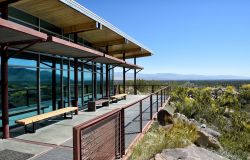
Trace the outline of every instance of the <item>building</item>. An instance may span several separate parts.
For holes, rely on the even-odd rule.
[[[9,129],[15,126],[15,120],[23,118],[69,106],[77,106],[83,109],[89,100],[99,99],[103,97],[108,97],[114,94],[114,86],[113,82],[114,74],[114,67],[123,67],[123,84],[125,87],[125,73],[129,70],[134,70],[135,80],[136,85],[136,73],[144,68],[136,65],[136,58],[148,56],[152,56],[152,51],[95,14],[82,6],[73,0],[0,0],[1,18],[0,18],[1,70],[1,89],[0,126],[3,133],[3,138],[10,138]],[[125,59],[134,58],[134,64],[127,63]]]

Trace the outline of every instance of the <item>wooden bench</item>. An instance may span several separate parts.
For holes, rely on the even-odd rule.
[[[98,99],[100,100],[93,101],[89,101],[88,104],[88,111],[96,111],[96,106],[98,105],[105,106],[109,106],[109,99]]]
[[[36,123],[40,121],[45,120],[49,118],[56,117],[54,116],[64,115],[65,119],[66,118],[66,114],[69,113],[71,114],[71,117],[69,118],[73,118],[73,112],[75,112],[75,114],[78,114],[78,108],[76,107],[68,107],[60,109],[57,110],[42,114],[38,115],[23,119],[17,120],[15,122],[20,125],[24,125],[25,127],[25,133],[27,133],[28,132],[27,127],[27,125],[32,124],[33,124],[33,130],[30,132],[35,133],[36,127]]]
[[[110,97],[112,101],[113,102],[117,103],[119,99],[120,101],[122,99],[126,100],[127,94],[118,94]]]

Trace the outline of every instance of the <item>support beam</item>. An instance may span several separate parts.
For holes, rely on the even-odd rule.
[[[93,61],[92,64],[92,91],[93,101],[95,101],[97,97],[97,80],[96,69],[96,65]]]
[[[76,107],[78,106],[78,59],[76,58],[74,58],[74,97],[75,95],[74,100],[74,105],[73,103],[74,107]]]
[[[103,84],[103,64],[101,64],[101,66],[100,73],[101,71],[100,78],[100,92],[102,96],[102,99],[104,95],[103,92],[104,89]]]
[[[77,33],[89,31],[96,30],[102,30],[102,24],[98,22],[87,22],[89,23],[84,23],[71,26],[63,28],[63,33],[66,34]]]
[[[53,57],[52,60],[52,106],[53,110],[56,110],[56,58]]]
[[[2,107],[2,119],[3,133],[3,137],[4,139],[8,139],[10,137],[9,128],[9,112],[8,93],[8,56],[7,47],[3,45],[1,45],[1,83],[1,89]],[[3,3],[1,6],[1,18],[8,20],[8,3]]]
[[[84,64],[82,64],[81,67],[81,90],[82,104],[82,108],[84,105],[84,93],[85,95],[84,86]]]
[[[134,95],[137,95],[137,79],[136,81],[137,77],[137,73],[135,68],[134,70]],[[134,58],[134,63],[136,66],[136,58]]]
[[[125,91],[126,89],[126,69],[127,68],[123,67],[123,93],[127,92]],[[125,53],[123,53],[123,61],[125,61]]]
[[[70,88],[71,88],[70,84],[71,86],[70,81],[70,60],[68,60],[68,65],[67,70],[68,74],[67,72],[68,76],[67,82],[68,84],[68,89],[67,87],[68,91],[68,106],[71,106],[71,92],[70,94],[71,90]]]
[[[65,107],[64,104],[64,87],[63,78],[64,80],[63,72],[64,74],[63,67],[63,58],[61,58],[60,69],[60,87],[61,85],[60,89],[60,93],[61,101],[60,100],[61,104],[59,106],[60,108],[64,108]]]
[[[110,87],[109,74],[109,66],[110,65],[106,64],[106,97],[109,97],[110,95]]]
[[[35,40],[31,42],[29,43],[31,44],[29,44],[15,52],[15,53],[11,55],[10,54],[8,58],[10,58],[18,55],[24,51],[26,49],[34,45],[39,42],[40,42],[44,41],[41,39],[37,39],[39,40]]]
[[[127,39],[123,38],[119,39],[118,39],[107,41],[105,41],[93,43],[93,46],[96,47],[105,47],[115,45],[128,44],[129,43]],[[107,49],[106,52],[107,53],[108,53]]]
[[[133,49],[129,49],[119,50],[111,51],[110,50],[109,55],[113,55],[111,56],[115,55],[120,54],[118,55],[123,56],[123,53],[128,54],[129,53],[142,52],[142,49],[140,48],[131,48]]]
[[[1,46],[1,81],[1,89],[2,97],[1,95],[2,101],[2,119],[3,133],[3,137],[4,139],[8,139],[10,137],[9,128],[9,111],[8,94],[8,55],[7,48],[5,46]]]
[[[36,69],[37,75],[37,114],[39,115],[41,112],[41,90],[40,83],[41,85],[41,80],[40,76],[41,78],[40,73],[40,55],[36,55],[38,56],[37,59],[37,71]]]

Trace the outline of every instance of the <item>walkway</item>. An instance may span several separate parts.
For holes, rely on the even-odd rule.
[[[11,139],[5,140],[0,140],[0,160],[2,156],[12,156],[12,160],[26,160],[29,156],[33,160],[73,160],[73,153],[72,130],[73,126],[77,125],[101,115],[111,111],[117,108],[125,106],[131,104],[136,101],[145,97],[145,95],[129,95],[126,100],[118,101],[120,102],[112,104],[108,107],[103,107],[99,109],[95,112],[86,112],[80,111],[79,114],[72,119],[65,119],[60,118],[49,120],[44,123],[40,123],[38,127],[41,127],[35,133],[31,134],[23,134],[23,130],[13,131],[16,134],[20,134]],[[139,132],[138,127],[138,117],[139,109],[138,104],[128,109],[125,110],[125,118],[126,148],[129,145]],[[149,102],[145,102],[143,105],[143,114],[144,126],[149,120]]]

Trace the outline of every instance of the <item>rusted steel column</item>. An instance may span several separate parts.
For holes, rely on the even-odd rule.
[[[126,91],[126,69],[127,68],[123,67],[123,93],[126,93],[125,89]],[[125,53],[123,53],[123,61],[125,61]],[[120,90],[119,89],[119,91],[120,91]]]
[[[152,98],[152,93],[150,96],[150,117],[151,121],[153,117],[153,111]]]
[[[53,110],[56,110],[56,59],[54,58],[52,58],[52,106]]]
[[[142,99],[140,102],[140,132],[141,134],[143,129],[142,120]]]
[[[40,70],[40,55],[38,55],[37,59],[37,63],[36,67],[37,65],[37,71],[36,69],[37,75],[37,84],[36,82],[37,88],[37,114],[39,115],[41,112],[41,90],[40,83],[41,85]]]
[[[136,78],[137,74],[136,69],[134,69],[134,95],[137,95],[137,80],[136,82],[137,76]],[[136,58],[134,58],[134,63],[136,66]]]
[[[75,104],[71,104],[75,107],[79,106],[78,105],[78,59],[76,58],[74,58],[74,99],[73,103]]]
[[[9,113],[8,94],[8,56],[7,49],[6,47],[2,45],[1,48],[1,82],[2,104],[2,118],[3,134],[3,138],[6,139],[10,137],[9,128],[9,118],[8,111]]]
[[[121,110],[121,156],[124,155],[125,155],[125,112],[123,107]]]
[[[71,106],[71,89],[69,88],[71,88],[70,84],[71,86],[70,79],[70,60],[68,60],[68,67],[67,68],[68,72],[67,70],[68,78],[67,80],[68,86],[67,90],[68,88],[68,106]]]
[[[60,63],[61,61],[60,66],[60,96],[61,100],[59,105],[58,108],[64,108],[65,107],[64,104],[64,87],[63,78],[64,80],[63,73],[63,60],[61,57]]]
[[[106,97],[109,97],[110,95],[110,87],[109,74],[109,66],[110,65],[106,64]]]
[[[81,90],[82,104],[82,108],[84,105],[84,93],[85,95],[84,86],[84,64],[82,64],[81,67]]]

